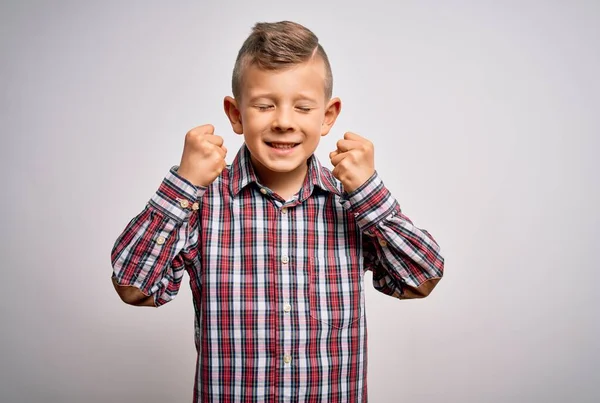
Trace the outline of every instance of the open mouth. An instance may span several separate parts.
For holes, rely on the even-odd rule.
[[[293,143],[273,142],[266,142],[267,145],[273,148],[280,149],[290,149],[294,148],[300,144],[298,143]]]

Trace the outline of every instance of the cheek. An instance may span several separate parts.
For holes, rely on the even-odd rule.
[[[261,129],[269,125],[269,120],[265,114],[248,113],[243,116],[244,122],[244,126],[251,130],[256,130]]]
[[[311,134],[313,132],[318,132],[320,133],[323,121],[323,119],[321,119],[321,116],[311,116],[310,118],[306,120],[305,125],[306,128],[310,130]]]

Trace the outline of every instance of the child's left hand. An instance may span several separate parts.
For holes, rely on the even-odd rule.
[[[358,188],[368,180],[375,173],[374,162],[374,148],[372,143],[368,140],[352,132],[346,132],[343,139],[337,142],[337,149],[329,154],[331,162],[334,167],[332,172],[335,177],[342,182],[345,192],[350,193]]]

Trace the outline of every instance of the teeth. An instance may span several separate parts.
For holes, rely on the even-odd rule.
[[[294,147],[296,145],[294,144],[289,144],[275,143],[271,143],[271,146],[275,148],[284,149],[289,149]]]

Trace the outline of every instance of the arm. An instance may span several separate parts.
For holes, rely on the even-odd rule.
[[[197,248],[198,226],[197,202],[206,191],[206,187],[197,187],[177,174],[177,165],[169,172],[142,212],[132,219],[117,239],[112,249],[111,258],[113,270],[112,281],[116,291],[125,303],[138,306],[161,306],[176,297],[186,267],[199,267],[199,257]]]
[[[376,172],[365,183],[347,196],[353,213],[363,234],[363,252],[365,267],[373,272],[373,284],[378,291],[400,299],[423,298],[430,294],[443,275],[444,261],[437,243],[427,231],[415,227],[409,218],[402,213],[400,207]]]
[[[156,307],[153,297],[145,294],[136,287],[132,286],[119,285],[116,278],[113,273],[112,279],[113,285],[116,291],[120,297],[122,301],[130,305],[137,306],[147,306]]]

